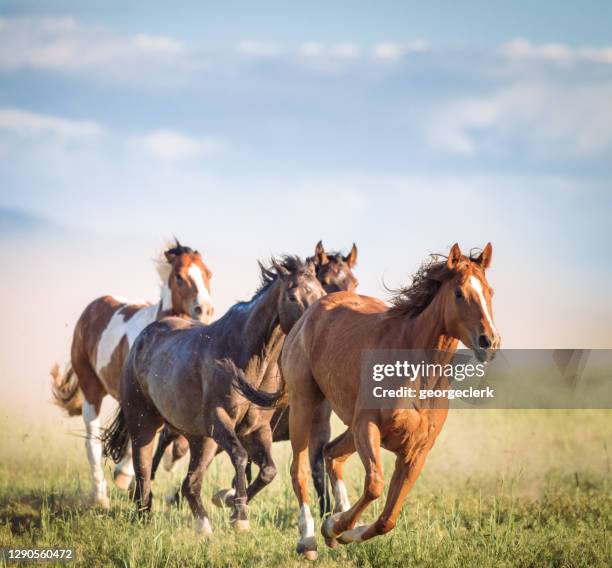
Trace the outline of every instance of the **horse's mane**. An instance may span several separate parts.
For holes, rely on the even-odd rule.
[[[193,249],[187,246],[181,245],[176,237],[173,241],[167,241],[154,259],[155,266],[162,284],[167,284],[172,270],[172,266],[168,261],[166,257],[166,253],[170,253],[176,255],[194,253]]]
[[[253,297],[254,298],[265,292],[268,288],[279,276],[277,271],[274,266],[276,264],[284,268],[293,273],[306,269],[308,263],[311,262],[309,259],[303,260],[297,256],[284,255],[278,258],[271,258],[269,262],[265,264],[259,261],[259,265],[261,274],[260,279],[260,284]]]
[[[447,256],[432,253],[427,260],[423,262],[412,277],[410,285],[396,289],[387,288],[392,295],[390,299],[391,306],[390,313],[410,317],[415,317],[422,313],[433,300],[443,282],[451,277],[455,272],[447,267]],[[476,249],[472,249],[469,256],[462,256],[461,262],[470,262],[475,260],[480,251]]]

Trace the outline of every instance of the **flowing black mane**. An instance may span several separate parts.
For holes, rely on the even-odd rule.
[[[443,282],[455,273],[447,267],[447,257],[439,254],[432,254],[417,270],[411,279],[411,285],[394,289],[388,289],[392,294],[390,301],[392,305],[390,313],[411,317],[415,317],[422,313],[433,300]],[[462,262],[473,262],[481,251],[478,249],[472,249],[469,256],[462,256]]]
[[[275,266],[276,265],[286,269],[290,272],[294,273],[306,270],[311,260],[309,259],[303,260],[297,256],[285,255],[279,258],[271,258],[267,265],[266,265],[261,262],[258,263],[260,268],[261,274],[260,285],[254,294],[253,299],[265,292],[270,285],[277,279],[279,275]]]

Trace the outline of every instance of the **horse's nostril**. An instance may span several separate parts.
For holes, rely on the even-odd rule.
[[[483,334],[479,336],[478,342],[480,347],[484,349],[488,349],[491,347],[492,343],[488,336]]]
[[[203,312],[203,310],[201,306],[197,306],[194,308],[194,312],[197,316],[201,316]]]

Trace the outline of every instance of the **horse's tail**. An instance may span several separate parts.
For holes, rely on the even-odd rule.
[[[268,392],[255,388],[249,381],[244,372],[240,369],[229,359],[223,359],[216,362],[218,368],[231,376],[232,386],[244,396],[248,400],[258,406],[265,408],[275,408],[286,404],[286,393],[284,380],[279,390],[275,392]]]
[[[103,454],[106,457],[110,457],[115,463],[119,463],[124,456],[126,452],[129,440],[129,436],[125,416],[123,411],[120,407],[115,417],[108,427],[106,427],[102,436]]]
[[[50,371],[51,377],[51,386],[54,404],[61,408],[69,416],[76,416],[82,414],[83,395],[77,377],[71,364],[67,363],[62,374],[59,364],[55,363]]]

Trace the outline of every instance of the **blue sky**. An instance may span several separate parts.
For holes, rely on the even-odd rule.
[[[429,252],[445,252],[456,240],[465,248],[494,244],[495,313],[508,346],[611,346],[609,289],[612,284],[609,219],[612,212],[612,4],[605,2],[562,3],[552,2],[395,2],[223,3],[63,2],[0,2],[0,261],[14,263],[16,241],[51,271],[46,281],[68,307],[62,344],[85,301],[107,291],[155,298],[156,283],[148,261],[163,238],[174,233],[204,251],[215,276],[213,284],[220,314],[235,300],[248,297],[258,282],[255,259],[286,252],[308,255],[321,237],[328,246],[347,250],[355,240],[361,250],[358,271],[362,292],[384,297],[382,279],[392,286],[404,281]],[[30,285],[32,318],[44,311],[43,290]],[[41,333],[51,333],[58,322],[50,320]],[[66,261],[68,254],[78,256],[78,268]]]

